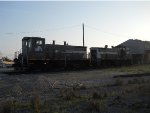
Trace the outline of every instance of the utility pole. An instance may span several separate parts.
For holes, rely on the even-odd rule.
[[[83,26],[83,48],[84,46],[84,22],[82,26]]]

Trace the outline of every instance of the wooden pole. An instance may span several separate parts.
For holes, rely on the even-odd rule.
[[[84,46],[84,22],[83,24],[83,48]]]

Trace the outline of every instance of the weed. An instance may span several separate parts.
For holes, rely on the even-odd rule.
[[[123,81],[124,80],[118,79],[117,78],[114,84],[116,86],[122,86],[124,84]]]
[[[123,113],[137,113],[131,109],[130,111],[130,109],[126,109]]]
[[[2,113],[11,113],[16,111],[16,101],[14,100],[9,100],[5,102],[4,102],[2,106],[1,104],[2,108]]]
[[[34,111],[36,113],[40,113],[40,97],[38,95],[34,95],[31,100],[31,107]]]
[[[66,100],[73,100],[71,99],[75,98],[80,96],[77,96],[77,92],[76,92],[72,89],[62,89],[60,92],[60,97],[64,98]]]
[[[44,101],[43,107],[44,109],[44,113],[48,113],[49,111],[49,106],[47,101]]]
[[[104,111],[106,108],[106,102],[105,104],[104,100],[90,100],[89,103],[89,105],[87,109],[88,111],[92,111],[93,113],[93,111],[100,112]]]
[[[113,90],[110,94],[109,92],[109,96],[117,96],[118,94],[118,92],[114,91]]]
[[[93,92],[92,97],[94,99],[103,99],[104,98],[104,94],[96,92]]]
[[[87,89],[85,85],[83,85],[79,87],[81,88],[79,89],[83,90]]]
[[[2,106],[1,104],[2,108],[2,113],[11,113],[12,109],[11,105],[8,103],[4,103]]]
[[[149,99],[150,95],[150,83],[146,83],[148,84],[143,84],[138,87],[139,90],[141,95],[146,96],[148,96]]]
[[[72,83],[65,82],[65,86],[69,87],[67,88],[72,88],[73,90],[86,89],[86,86],[79,82],[76,81]]]
[[[12,88],[10,92],[13,97],[17,97],[21,95],[22,93],[22,87],[18,84],[16,85]]]

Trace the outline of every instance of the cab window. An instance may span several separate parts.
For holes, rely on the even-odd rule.
[[[41,45],[42,47],[42,40],[36,40],[36,44],[35,49],[36,52],[40,52],[43,51]]]
[[[42,40],[37,40],[36,43],[36,45],[42,45]]]

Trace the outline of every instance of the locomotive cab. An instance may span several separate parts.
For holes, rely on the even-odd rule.
[[[24,37],[22,40],[22,54],[21,52],[18,56],[18,64],[22,67],[27,67],[31,64],[32,64],[36,63],[34,61],[38,60],[36,61],[42,60],[44,53],[45,40],[44,38],[36,37]]]
[[[39,60],[43,57],[40,57],[44,55],[43,54],[45,43],[45,39],[44,38],[36,37],[24,37],[22,40],[22,53],[24,58],[33,59],[37,59],[35,60],[39,59]]]
[[[23,54],[27,54],[33,52],[42,52],[44,50],[45,40],[44,38],[36,37],[24,37],[22,40],[22,52]]]

